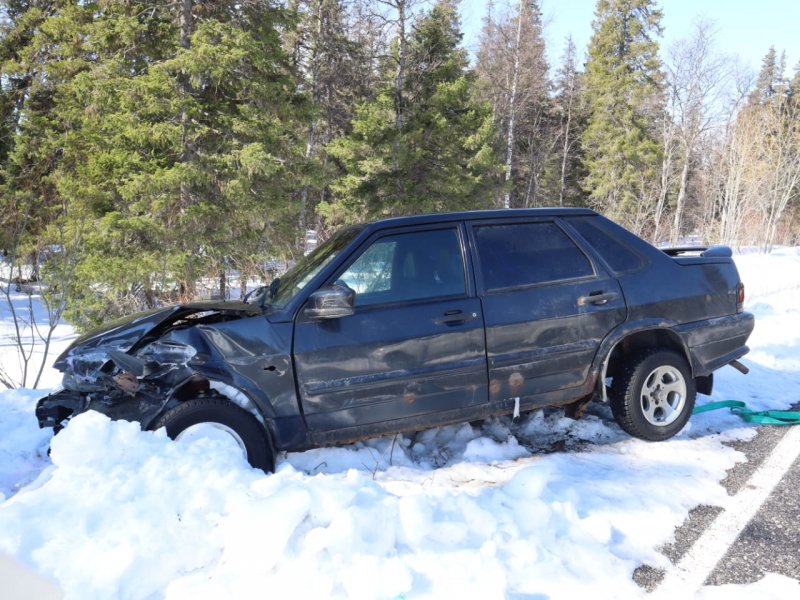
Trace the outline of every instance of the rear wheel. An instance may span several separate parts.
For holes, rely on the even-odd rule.
[[[266,431],[253,415],[223,398],[217,397],[203,397],[189,400],[180,404],[167,412],[156,421],[152,428],[157,429],[165,427],[170,439],[189,439],[201,436],[227,436],[233,439],[242,450],[248,461],[253,467],[269,472],[274,471],[274,452]]]
[[[676,352],[667,350],[651,350],[638,355],[622,368],[614,378],[610,396],[612,412],[619,426],[634,437],[650,441],[664,440],[677,434],[686,424],[694,407],[697,388],[686,360]]]

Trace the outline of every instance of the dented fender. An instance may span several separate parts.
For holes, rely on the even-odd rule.
[[[610,358],[615,348],[621,343],[635,335],[660,332],[668,335],[674,344],[680,348],[690,367],[695,378],[708,380],[701,381],[703,393],[710,393],[713,379],[711,377],[713,371],[745,355],[750,349],[744,344],[753,329],[754,321],[752,314],[743,312],[738,314],[697,321],[686,324],[678,324],[673,321],[662,319],[650,319],[624,323],[617,327],[603,340],[593,361],[591,372],[596,379],[596,388],[602,399],[606,399],[605,380]]]
[[[305,426],[296,396],[291,351],[291,323],[270,323],[261,309],[250,304],[226,303],[194,303],[151,312],[122,320],[78,338],[55,362],[64,375],[64,389],[41,399],[36,407],[40,426],[58,429],[72,416],[92,408],[114,419],[138,421],[146,430],[165,412],[182,401],[215,392],[251,412],[269,429],[278,447],[303,445],[306,441]]]

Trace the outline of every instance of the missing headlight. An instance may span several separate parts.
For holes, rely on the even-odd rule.
[[[137,353],[137,358],[147,363],[152,362],[162,365],[167,364],[186,365],[198,352],[192,347],[177,343],[168,341],[156,341],[144,347],[141,351]]]

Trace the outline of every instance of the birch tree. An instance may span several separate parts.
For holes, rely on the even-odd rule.
[[[776,240],[779,226],[789,207],[800,199],[800,112],[792,85],[784,78],[785,57],[779,57],[772,47],[765,56],[756,84],[732,119],[725,142],[724,160],[721,167],[725,177],[720,200],[720,237],[727,244],[746,243],[758,245],[765,252],[770,252]]]
[[[550,88],[542,34],[541,13],[538,0],[520,0],[514,7],[499,7],[497,15],[490,11],[484,21],[476,67],[480,96],[491,103],[494,122],[498,131],[498,146],[505,158],[504,167],[505,191],[499,203],[505,207],[534,206],[537,202],[541,176],[554,149],[557,134],[551,120],[550,103],[548,95]]]
[[[578,71],[575,45],[570,35],[555,82],[554,109],[557,115],[558,123],[557,143],[558,147],[558,183],[556,188],[559,206],[572,205],[582,205],[585,200],[578,180],[585,175],[582,169],[580,150],[580,136],[586,125],[586,108],[584,94],[584,75]]]
[[[783,90],[782,98],[766,103],[758,117],[763,121],[762,130],[765,135],[761,149],[760,161],[763,166],[763,174],[760,180],[762,191],[758,198],[758,205],[763,217],[762,251],[770,252],[775,242],[778,226],[791,201],[800,199],[800,112],[796,102],[791,101]]]
[[[714,52],[713,41],[713,26],[708,22],[700,21],[695,24],[691,36],[678,41],[670,50],[668,63],[666,67],[671,113],[668,118],[674,125],[674,133],[677,137],[680,151],[676,157],[679,165],[678,190],[674,210],[670,241],[674,246],[681,234],[687,200],[690,173],[700,141],[714,126],[719,124],[719,109],[725,84],[729,81],[730,74],[726,68],[724,59]],[[665,155],[673,155],[672,144],[666,144]]]

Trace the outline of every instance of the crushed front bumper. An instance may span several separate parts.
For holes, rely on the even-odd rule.
[[[75,414],[83,412],[88,408],[89,400],[86,394],[68,390],[60,390],[40,399],[37,404],[35,412],[40,428],[53,428],[56,433],[65,426],[67,421]]]

